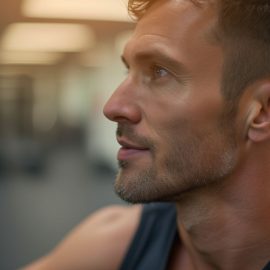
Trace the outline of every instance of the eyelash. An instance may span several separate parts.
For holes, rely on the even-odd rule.
[[[169,75],[170,72],[165,68],[159,65],[156,65],[156,64],[152,66],[151,67],[150,69],[151,75],[153,78],[154,79],[158,79],[166,76]],[[161,74],[161,72],[165,73],[164,72],[167,74]]]
[[[144,72],[149,76],[147,77],[153,81],[157,81],[156,80],[160,79],[174,73],[171,72],[166,68],[158,64],[151,64]],[[125,74],[128,75],[130,71],[130,69],[127,65],[126,67]],[[166,74],[160,74],[162,70],[163,73],[165,72]]]

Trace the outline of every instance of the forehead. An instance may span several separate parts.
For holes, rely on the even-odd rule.
[[[158,0],[152,5],[138,22],[133,36],[127,45],[126,52],[135,48],[139,50],[139,47],[168,45],[172,48],[184,45],[183,47],[189,43],[190,47],[192,42],[195,43],[201,42],[209,45],[214,39],[212,34],[216,24],[217,18],[216,10],[211,3],[196,4],[194,0]]]
[[[163,67],[167,67],[178,75],[183,75],[189,78],[189,86],[193,88],[204,90],[203,93],[208,89],[219,89],[224,61],[224,55],[222,46],[215,40],[212,33],[217,21],[217,13],[215,8],[210,5],[197,6],[189,0],[157,0],[144,15],[138,23],[133,36],[126,46],[123,56],[123,60],[131,70],[138,71],[142,70],[149,65],[155,64]]]

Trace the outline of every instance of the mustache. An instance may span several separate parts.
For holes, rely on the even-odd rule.
[[[138,134],[130,125],[126,124],[118,124],[116,131],[116,136],[120,137],[124,137],[133,142],[141,146],[149,149],[150,150],[155,150],[156,147],[155,146],[154,142],[151,140],[150,139]]]

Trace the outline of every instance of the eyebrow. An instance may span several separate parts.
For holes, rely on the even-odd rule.
[[[134,55],[135,62],[141,63],[148,62],[152,61],[157,63],[158,64],[164,65],[164,67],[170,68],[177,72],[178,74],[178,72],[182,74],[189,74],[188,70],[185,65],[181,62],[175,59],[164,53],[160,50],[156,49],[152,49],[154,50],[149,50],[138,52]],[[128,61],[127,60],[123,54],[121,57],[122,61],[127,68],[129,67]]]

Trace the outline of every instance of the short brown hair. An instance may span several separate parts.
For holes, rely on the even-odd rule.
[[[219,19],[219,30],[221,39],[224,49],[225,60],[223,72],[223,79],[222,84],[224,95],[230,100],[239,98],[247,86],[255,82],[256,80],[264,78],[270,75],[270,0],[220,0]]]
[[[129,0],[128,5],[128,9],[129,13],[133,19],[138,20],[140,19],[149,8],[155,1],[156,0]]]
[[[221,85],[223,94],[226,98],[234,103],[238,100],[246,87],[257,80],[270,75],[270,0],[214,0],[218,8],[218,24],[216,28],[216,34],[224,50],[225,60],[223,70],[223,77]],[[129,0],[128,9],[132,17],[138,20],[144,15],[148,8],[152,6],[157,0]],[[208,0],[191,0],[195,4]]]
[[[157,0],[129,0],[128,5],[128,10],[131,17],[136,20],[139,20],[144,14]],[[200,5],[201,3],[207,1],[205,0],[189,0],[192,2],[196,5]]]

